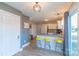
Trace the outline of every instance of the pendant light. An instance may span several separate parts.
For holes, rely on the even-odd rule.
[[[39,2],[35,2],[35,5],[33,6],[33,10],[39,12],[41,11],[41,6],[37,3]]]

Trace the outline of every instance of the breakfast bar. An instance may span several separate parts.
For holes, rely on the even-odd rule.
[[[36,42],[37,47],[49,50],[61,52],[63,48],[63,41],[64,41],[62,36],[58,35],[37,35]],[[59,42],[58,46],[61,46],[57,48],[57,42]],[[45,39],[46,39],[46,40],[45,41]]]

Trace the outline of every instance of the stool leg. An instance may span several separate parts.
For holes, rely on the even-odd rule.
[[[40,39],[40,48],[42,46],[41,41]]]
[[[45,44],[45,48],[46,50],[47,43],[46,41]]]
[[[56,45],[55,43],[55,53],[56,51],[57,43]]]
[[[51,49],[50,42],[49,43],[49,49]]]
[[[45,49],[46,47],[46,41],[45,43]]]

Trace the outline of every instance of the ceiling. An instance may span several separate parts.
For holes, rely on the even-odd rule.
[[[59,19],[62,17],[63,17],[65,11],[69,10],[70,7],[72,3],[70,2],[39,2],[39,4],[41,7],[41,11],[40,12],[36,12],[34,11],[32,6],[36,3],[34,2],[4,2],[7,4],[17,9],[23,13],[24,15],[29,16],[31,21],[40,22],[42,22],[46,19],[50,20],[48,21]],[[59,15],[56,14],[59,13]]]

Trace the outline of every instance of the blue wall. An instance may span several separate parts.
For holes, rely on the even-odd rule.
[[[30,37],[29,33],[29,29],[23,28],[22,29],[21,40],[21,46],[22,46],[27,43],[29,42],[29,35]]]
[[[29,17],[23,15],[22,17],[21,24],[21,47],[25,44],[29,42],[30,40],[30,35],[29,28],[24,28],[24,22],[27,23],[31,22],[29,21]]]

